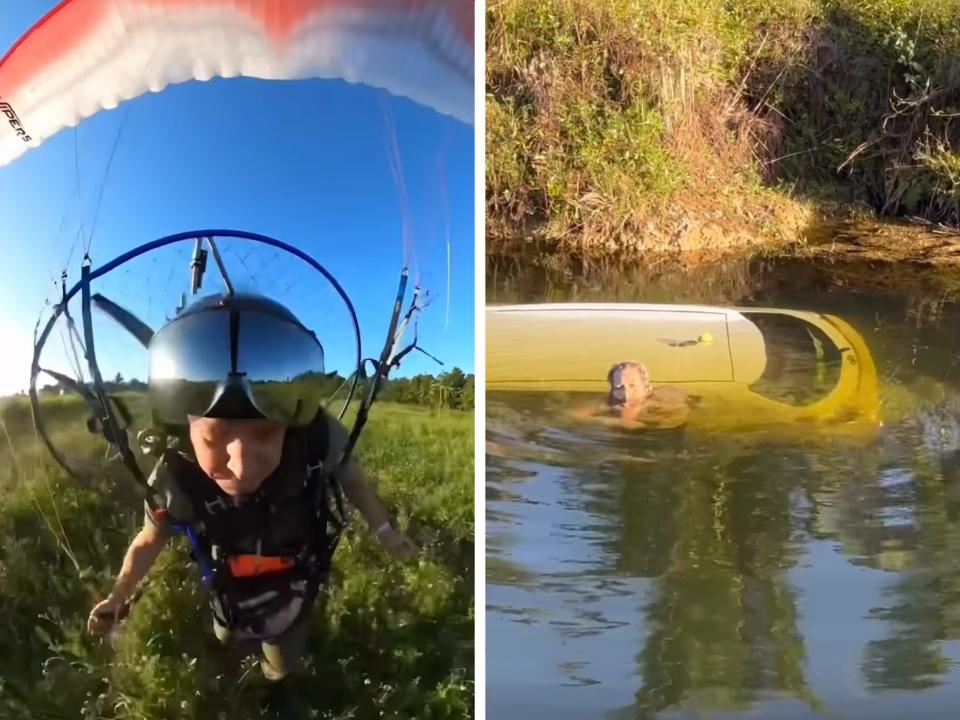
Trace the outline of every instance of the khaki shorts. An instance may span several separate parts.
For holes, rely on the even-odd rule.
[[[266,679],[274,681],[280,680],[291,674],[299,672],[302,668],[306,637],[306,622],[301,621],[295,624],[279,636],[260,643],[262,653],[261,668]],[[231,642],[230,630],[221,625],[214,619],[213,625],[215,634],[220,641],[226,644]]]

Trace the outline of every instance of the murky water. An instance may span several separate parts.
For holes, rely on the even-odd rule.
[[[488,393],[487,600],[487,713],[498,720],[526,718],[955,718],[960,688],[960,306],[948,292],[924,293],[922,277],[899,276],[899,289],[874,267],[779,260],[747,262],[684,273],[664,267],[593,277],[495,269],[491,274],[487,302],[595,301],[686,302],[805,310],[838,316],[859,335],[876,370],[874,399],[882,426],[836,424],[746,423],[735,404],[695,403],[687,424],[673,429],[635,432],[571,420],[570,408],[601,397],[570,393],[496,392]],[[776,347],[776,373],[756,388],[766,397],[795,407],[819,398],[839,376],[840,358],[817,349],[815,329],[808,344],[786,340]]]

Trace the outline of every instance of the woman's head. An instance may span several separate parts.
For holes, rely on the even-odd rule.
[[[644,365],[634,362],[622,362],[612,367],[608,374],[608,381],[610,390],[607,403],[611,406],[620,406],[639,403],[644,401],[652,394],[653,390],[648,371]]]
[[[228,495],[235,496],[250,494],[256,491],[264,481],[280,464],[284,443],[285,427],[278,423],[263,419],[227,419],[189,416],[189,435],[196,459],[202,470]]]

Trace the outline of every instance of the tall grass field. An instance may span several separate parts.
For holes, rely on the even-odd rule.
[[[50,456],[36,436],[25,397],[0,400],[0,696],[0,718],[11,720],[52,718],[93,720],[222,719],[258,718],[268,689],[255,655],[246,656],[214,638],[210,610],[184,541],[179,538],[162,552],[126,622],[112,638],[100,639],[87,635],[84,624],[94,602],[108,593],[127,547],[142,522],[142,502],[120,473],[98,491],[74,481]],[[354,456],[378,483],[376,489],[398,524],[423,548],[418,560],[395,561],[376,543],[357,512],[336,553],[332,581],[311,615],[304,695],[315,718],[471,718],[474,698],[473,671],[473,413],[380,403],[376,404]],[[70,397],[43,398],[43,414],[59,446],[68,445],[71,458],[87,452],[93,462],[101,447],[85,427],[83,406]]]

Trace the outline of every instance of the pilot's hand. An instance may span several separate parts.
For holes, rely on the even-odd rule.
[[[93,635],[102,635],[108,632],[129,614],[130,602],[111,596],[95,605],[88,618],[86,630]]]
[[[419,548],[407,535],[389,525],[378,532],[378,537],[381,543],[390,554],[398,559],[405,560],[411,559],[419,553]]]

